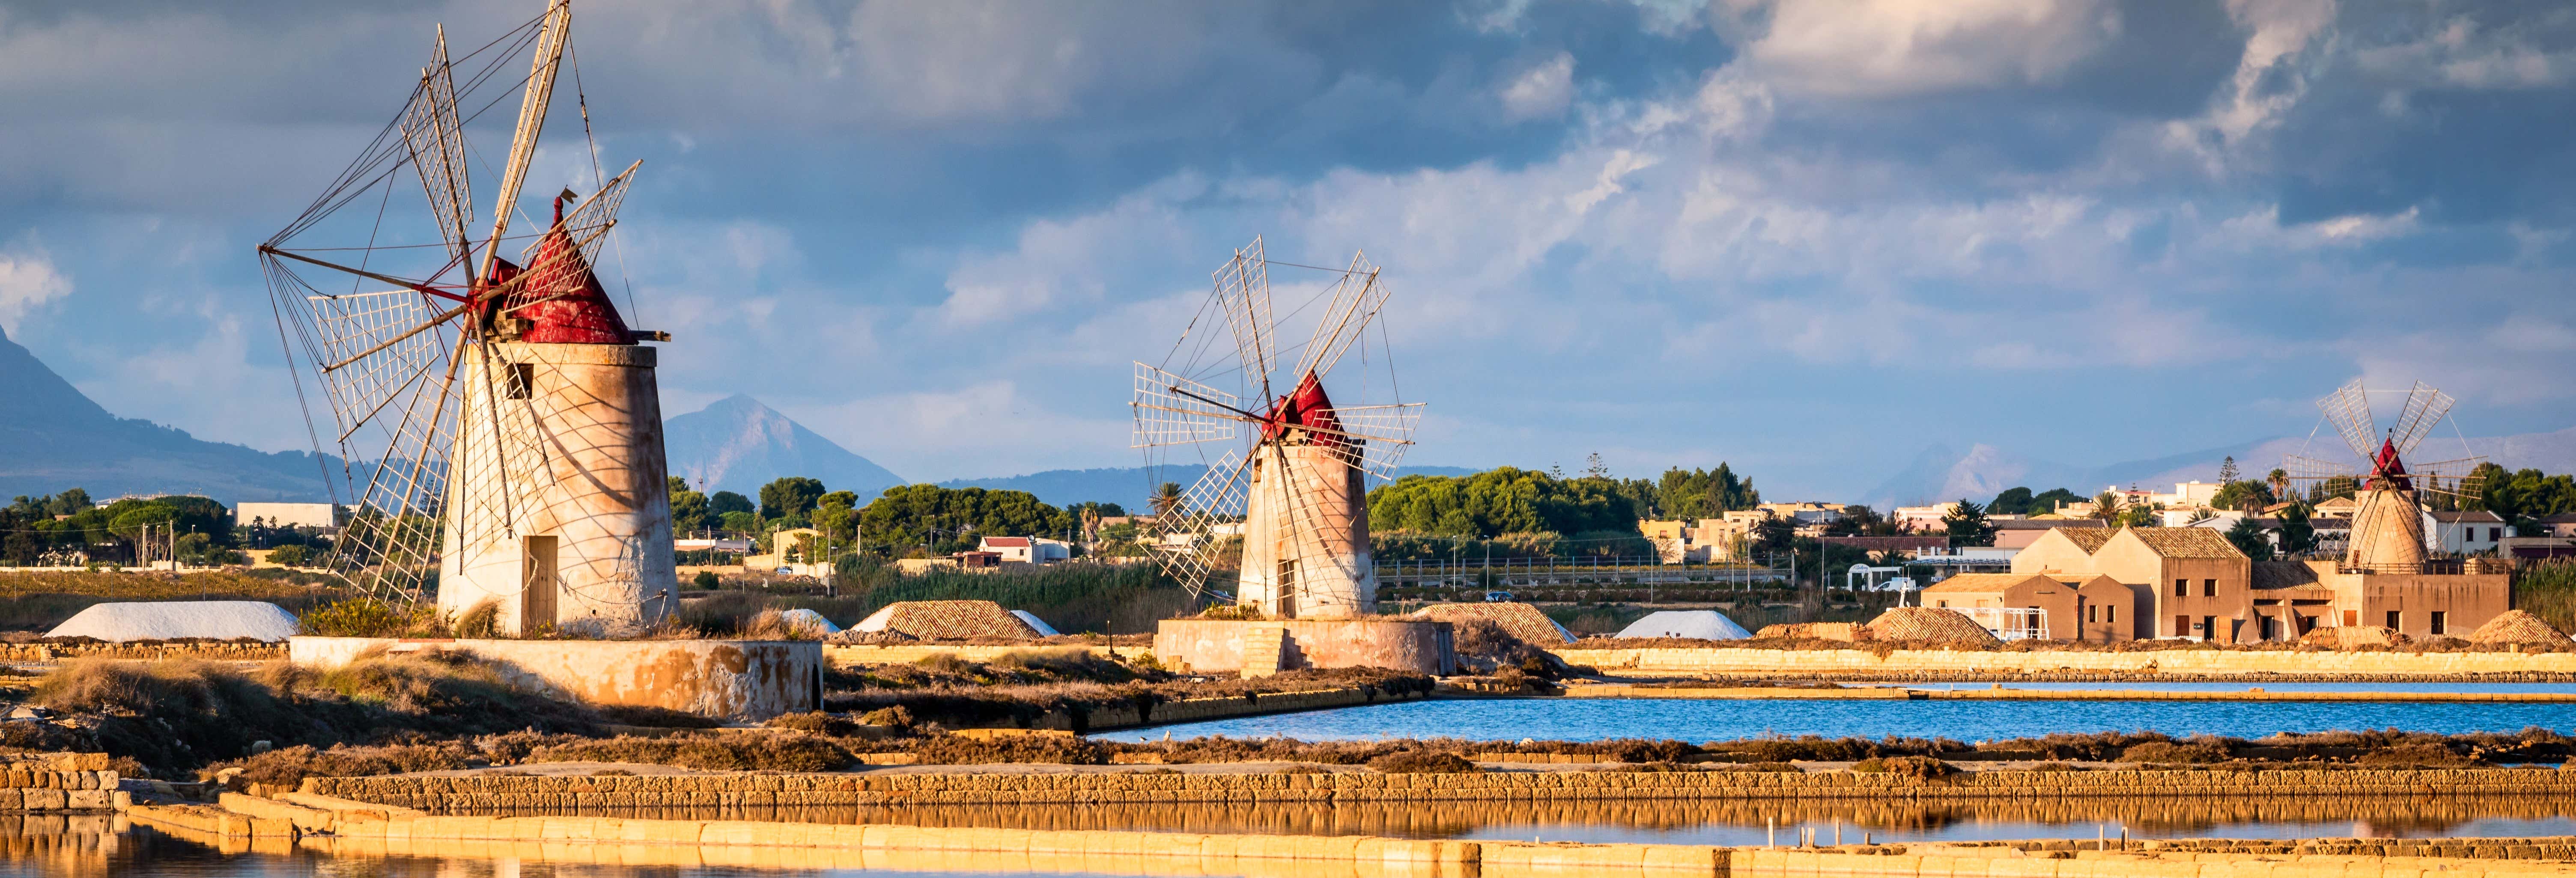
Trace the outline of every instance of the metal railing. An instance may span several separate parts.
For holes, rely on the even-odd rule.
[[[2048,639],[2047,610],[2034,608],[1975,607],[1949,607],[1976,622],[2002,640]]]

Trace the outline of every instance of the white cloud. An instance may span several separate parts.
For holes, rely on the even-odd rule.
[[[1124,406],[1104,407],[1094,416],[1072,413],[1046,394],[1032,395],[1013,380],[988,380],[946,390],[924,390],[808,404],[770,400],[772,405],[820,433],[892,469],[924,481],[1013,474],[1043,469],[1104,465],[1097,449],[1125,447],[1131,427]]]
[[[2269,206],[2218,223],[2214,244],[2250,252],[2272,249],[2302,250],[2329,247],[2351,247],[2412,234],[2417,231],[2420,209],[2412,207],[2393,214],[2350,214],[2304,223],[2284,226],[2280,223],[2278,205]]]
[[[2238,65],[2215,105],[2201,118],[2168,122],[2166,131],[2168,145],[2196,157],[2210,173],[2222,172],[2230,161],[2232,148],[2274,123],[2305,95],[2308,75],[2293,63],[2335,19],[2336,0],[2227,0],[2230,18],[2250,31]]]
[[[1508,121],[1517,122],[1559,116],[1567,109],[1573,96],[1572,75],[1576,59],[1569,53],[1560,51],[1555,55],[1520,72],[1501,88],[1498,95]]]
[[[2121,22],[2108,4],[2091,0],[1950,0],[1936,3],[1911,0],[1717,0],[1717,8],[1734,28],[1761,31],[1745,48],[1744,58],[1768,80],[1787,90],[1834,96],[1884,97],[2053,81],[2118,35]]]
[[[19,330],[25,317],[41,306],[71,294],[73,287],[71,280],[55,268],[51,260],[42,252],[30,251],[13,254],[0,254],[0,330],[14,333]]]
[[[2450,20],[2439,30],[2414,40],[2356,50],[2354,57],[2360,67],[2417,88],[2514,89],[2541,88],[2565,83],[2576,70],[2576,53],[2544,50],[2526,43],[2518,34],[2482,31],[2475,22],[2463,17]]]

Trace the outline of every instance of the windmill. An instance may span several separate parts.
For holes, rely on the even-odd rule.
[[[2418,381],[2406,393],[2395,424],[2384,431],[2377,426],[2369,402],[2369,392],[2358,379],[2318,401],[2325,423],[2330,423],[2354,457],[2350,462],[2300,454],[2285,456],[2284,467],[2291,482],[2325,494],[2352,493],[2357,504],[2341,569],[2357,572],[2421,573],[2427,550],[2422,511],[2426,497],[2444,497],[2464,502],[2480,498],[2483,478],[2473,473],[2485,458],[2473,455],[2437,462],[2408,464],[2404,460],[2447,415],[2454,399]]]
[[[1208,468],[1156,522],[1154,554],[1165,571],[1198,596],[1208,594],[1211,575],[1231,563],[1237,570],[1234,601],[1275,618],[1339,618],[1373,613],[1377,583],[1367,522],[1366,483],[1391,478],[1420,417],[1422,403],[1401,403],[1386,355],[1370,358],[1363,340],[1372,327],[1385,342],[1379,316],[1389,294],[1379,268],[1356,253],[1346,270],[1269,261],[1259,237],[1213,273],[1213,292],[1162,366],[1135,363],[1133,444],[1148,455],[1149,471],[1171,462],[1170,455],[1195,451]],[[1290,336],[1273,310],[1269,270],[1274,266],[1315,270],[1335,275],[1288,315],[1314,321],[1305,342],[1282,352],[1278,339]],[[1212,316],[1225,322],[1229,339],[1197,329]],[[1344,367],[1356,348],[1362,365]]]
[[[355,506],[328,562],[379,598],[403,607],[435,598],[449,614],[492,601],[504,633],[575,624],[649,624],[670,611],[676,590],[653,349],[638,343],[668,335],[630,330],[593,270],[638,165],[606,179],[590,142],[592,192],[580,198],[568,187],[553,198],[550,221],[528,218],[520,203],[569,46],[570,0],[549,0],[541,14],[461,58],[451,59],[442,27],[405,107],[294,221],[257,248],[301,396],[307,369],[324,399],[305,405],[318,450],[343,462],[333,490]],[[517,116],[486,231],[476,220],[474,125],[523,83]],[[519,57],[531,57],[524,80],[509,77]],[[586,140],[589,124],[585,95],[578,100]]]

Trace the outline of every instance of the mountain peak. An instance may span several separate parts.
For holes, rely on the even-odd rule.
[[[780,477],[802,476],[820,479],[829,490],[851,490],[865,501],[906,480],[805,427],[748,394],[736,394],[713,402],[698,411],[665,419],[665,450],[669,473],[685,478],[693,489],[707,492],[730,491],[754,496],[761,485]]]
[[[0,496],[51,494],[77,486],[102,499],[127,494],[197,493],[225,502],[326,500],[328,491],[312,454],[300,452],[263,453],[243,446],[197,440],[182,431],[139,420],[120,419],[83,394],[24,347],[0,335],[0,402]]]

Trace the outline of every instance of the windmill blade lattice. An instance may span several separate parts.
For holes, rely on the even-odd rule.
[[[1179,506],[1157,515],[1154,557],[1167,574],[1195,597],[1207,595],[1207,584],[1213,572],[1221,568],[1228,539],[1216,533],[1218,525],[1241,521],[1248,499],[1251,461],[1242,450],[1231,450],[1183,492]]]
[[[1131,447],[1144,448],[1238,439],[1238,424],[1245,420],[1240,400],[1233,394],[1137,361],[1134,384],[1134,427]]]
[[[2450,396],[2427,386],[2419,381],[2411,389],[2398,421],[2387,440],[2401,454],[2411,454],[2427,432],[2446,415],[2453,403]]]
[[[2357,379],[2318,401],[2318,406],[2353,453],[2364,458],[2371,457],[2379,447],[2380,439],[2367,398],[2367,392],[2362,383]]]

